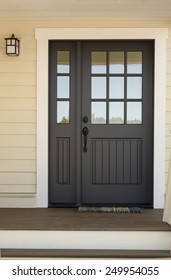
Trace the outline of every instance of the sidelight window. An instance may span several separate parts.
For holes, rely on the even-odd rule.
[[[60,124],[69,124],[70,122],[70,107],[71,99],[70,101],[71,96],[70,91],[71,78],[70,63],[70,52],[68,51],[57,51],[57,81],[56,79],[57,85],[57,95],[56,93],[57,99],[57,123]]]

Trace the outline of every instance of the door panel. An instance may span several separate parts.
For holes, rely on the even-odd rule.
[[[82,157],[82,204],[104,205],[136,205],[134,204],[152,205],[153,181],[153,124],[153,42],[118,42],[104,42],[98,43],[86,42],[83,46],[83,73],[82,114],[87,116],[89,121],[86,125],[89,131],[87,138],[87,152],[83,152]]]
[[[76,201],[76,160],[75,156],[76,152],[76,148],[75,144],[76,140],[76,107],[75,102],[76,96],[76,76],[72,73],[76,73],[75,50],[75,43],[51,42],[50,47],[50,64],[49,87],[49,206],[64,205],[75,205]]]
[[[152,206],[153,200],[153,63],[154,49],[152,41],[82,41],[78,42],[50,42],[49,115],[49,206],[72,205],[143,205]]]
[[[142,146],[142,141],[139,139],[127,139],[123,140],[119,139],[108,139],[92,139],[92,180],[93,184],[140,184],[142,176],[141,162],[142,154],[141,156]]]

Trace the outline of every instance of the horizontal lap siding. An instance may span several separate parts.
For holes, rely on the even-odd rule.
[[[22,160],[28,160],[32,159],[36,160],[36,148],[34,147],[0,147],[0,159],[3,160],[7,160],[5,159],[11,160],[15,159]]]
[[[36,183],[36,102],[36,42],[34,38],[34,29],[31,28],[31,23],[28,28],[21,23],[14,24],[13,33],[21,39],[21,52],[19,57],[9,57],[5,55],[5,42],[4,38],[10,35],[8,23],[4,29],[0,30],[0,207],[35,207]]]

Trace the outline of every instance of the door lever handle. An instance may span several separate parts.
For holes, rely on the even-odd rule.
[[[83,151],[86,152],[87,152],[87,136],[89,132],[89,129],[87,127],[83,127],[82,132],[84,136],[84,146]]]

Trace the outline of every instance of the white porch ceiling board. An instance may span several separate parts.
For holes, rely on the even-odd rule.
[[[10,18],[15,19],[54,19],[66,17],[72,17],[76,18],[85,17],[103,17],[126,18],[167,18],[171,18],[171,0],[0,0],[0,18],[1,20]]]

